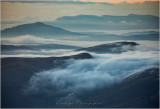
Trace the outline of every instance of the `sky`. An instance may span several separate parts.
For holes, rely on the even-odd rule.
[[[27,23],[31,23],[41,21],[53,21],[60,17],[64,16],[68,16],[85,15],[99,15],[97,16],[106,15],[121,15],[123,16],[131,14],[150,15],[159,16],[158,7],[159,9],[159,4],[157,1],[153,0],[103,0],[69,0],[71,1],[65,0],[59,0],[39,1],[35,0],[35,2],[31,1],[32,0],[27,0],[24,2],[25,0],[21,0],[21,2],[13,2],[15,0],[10,0],[11,2],[5,2],[8,0],[4,0],[1,4],[1,8],[2,16],[1,18],[2,28],[3,29],[17,25]],[[30,1],[31,2],[26,2],[28,1]]]
[[[120,3],[126,1],[124,2],[131,3],[136,3],[137,2],[142,3],[146,1],[159,1],[157,0],[1,0],[4,1],[74,1],[87,2],[102,2],[115,3],[115,4]]]
[[[142,3],[146,1],[158,1],[156,0],[75,0],[73,1],[77,1],[90,2],[105,2],[117,4],[118,3],[124,2],[124,1],[128,3],[136,3],[137,2]]]

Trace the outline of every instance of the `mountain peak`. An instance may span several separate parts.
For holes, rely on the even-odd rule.
[[[46,25],[44,23],[40,22],[36,22],[32,24],[41,25]]]
[[[1,34],[4,38],[4,36],[7,37],[11,37],[25,35],[32,35],[42,37],[51,37],[55,36],[53,37],[58,37],[58,35],[60,36],[73,35],[71,36],[75,35],[79,35],[79,33],[75,33],[61,28],[53,26],[40,22],[37,22],[33,23],[19,25],[11,28],[8,28],[4,30],[2,30]]]

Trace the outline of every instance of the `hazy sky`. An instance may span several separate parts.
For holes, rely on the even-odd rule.
[[[146,1],[159,1],[157,0],[1,0],[4,1],[75,1],[88,2],[103,2],[116,3],[120,3],[126,1],[124,2],[133,3],[138,2],[142,3]]]
[[[129,3],[133,3],[137,2],[142,3],[146,1],[158,1],[156,0],[75,0],[73,1],[77,1],[90,2],[104,2],[115,3],[119,3],[124,2],[124,1]]]
[[[158,13],[159,3],[154,1],[147,2],[149,1],[147,0],[137,0],[125,0],[126,2],[121,1],[123,0],[74,0],[70,1],[66,0],[54,0],[47,2],[41,1],[33,2],[30,0],[30,2],[20,2],[3,2],[7,0],[3,0],[1,4],[2,18],[2,29],[8,27],[12,27],[10,26],[26,23],[28,23],[40,21],[54,21],[56,18],[64,16],[73,16],[81,14],[94,15],[100,15],[98,16],[105,15],[125,15],[132,14],[153,15],[158,16],[159,12]]]

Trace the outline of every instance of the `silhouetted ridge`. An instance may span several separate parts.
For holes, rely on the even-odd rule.
[[[21,92],[23,88],[27,85],[30,78],[37,72],[38,72],[51,69],[60,67],[64,67],[67,65],[66,60],[71,59],[90,59],[93,57],[88,53],[80,53],[80,54],[68,56],[56,57],[38,58],[17,58],[11,57],[13,58],[2,58],[1,61],[2,64],[1,69],[2,73],[1,74],[3,78],[2,79],[2,86],[1,84],[2,90],[2,107],[9,108],[9,107],[11,108],[16,107],[14,108],[20,107],[18,108],[27,107],[32,107],[32,104],[30,104],[31,99],[30,98],[27,102],[28,98],[22,98],[25,97],[20,94],[23,92]],[[35,103],[34,105],[36,106]]]
[[[109,43],[95,46],[86,48],[83,48],[76,51],[83,51],[83,50],[91,52],[100,53],[118,53],[125,52],[129,50],[134,50],[134,47],[138,45],[140,45],[134,42],[116,42],[114,43]]]

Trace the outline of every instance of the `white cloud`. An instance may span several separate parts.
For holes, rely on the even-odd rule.
[[[126,24],[127,24],[127,21],[121,21],[121,23]]]
[[[42,92],[51,94],[62,93],[66,92],[71,93],[71,92],[78,93],[85,90],[86,91],[92,90],[96,88],[100,88],[109,86],[122,80],[126,77],[139,71],[149,68],[154,67],[158,67],[158,52],[145,52],[137,51],[131,52],[132,51],[120,54],[101,54],[103,55],[95,54],[91,54],[95,57],[93,59],[77,60],[71,60],[67,61],[68,65],[66,68],[60,68],[36,73],[30,80],[28,88],[25,91],[28,93],[37,93]],[[51,87],[48,90],[47,87]]]
[[[101,44],[108,43],[109,41],[81,41],[75,40],[76,41],[71,40],[70,41],[67,37],[65,38],[69,40],[63,40],[51,38],[43,38],[35,36],[29,35],[25,35],[23,36],[19,36],[11,38],[1,38],[1,42],[2,44],[13,45],[20,45],[35,44],[56,44],[71,45],[85,47],[98,45]],[[117,42],[115,41],[111,41],[109,42]],[[78,39],[76,36],[75,39]]]
[[[9,51],[3,51],[1,52],[1,56],[2,58],[7,57],[47,57],[60,56],[64,56],[62,55],[67,54],[73,51],[74,50],[62,49],[55,49],[53,50],[37,50],[39,51],[33,50],[17,50],[11,51],[13,50]]]
[[[1,38],[2,42],[2,44],[31,44],[40,43],[44,43],[45,41],[45,39],[43,38],[38,37],[30,35],[23,35],[25,36],[21,36],[10,38]]]

